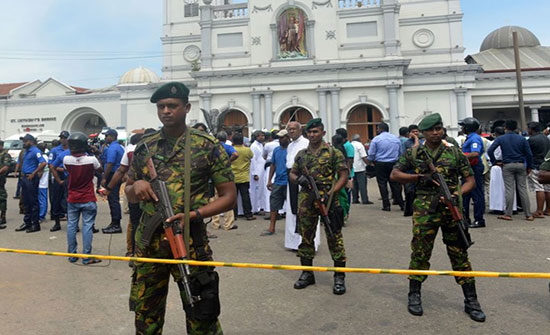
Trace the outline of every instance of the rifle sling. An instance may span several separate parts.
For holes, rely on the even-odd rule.
[[[184,243],[187,253],[189,253],[190,229],[190,201],[191,167],[191,160],[190,156],[191,150],[191,132],[189,128],[186,128],[185,132],[184,155],[184,237]]]

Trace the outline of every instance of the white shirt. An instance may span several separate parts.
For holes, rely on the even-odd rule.
[[[366,165],[363,159],[363,158],[367,157],[367,154],[364,145],[358,141],[352,141],[351,144],[353,145],[355,153],[354,156],[353,168],[355,172],[362,172],[366,170]]]
[[[263,156],[266,161],[267,162],[271,162],[272,157],[274,149],[279,146],[279,141],[280,140],[276,139],[264,145],[263,154]]]
[[[128,167],[129,165],[129,159],[128,154],[133,152],[135,150],[136,146],[137,145],[129,144],[128,144],[126,148],[122,158],[120,164],[121,165]]]
[[[294,161],[295,157],[300,150],[305,149],[307,148],[309,144],[309,140],[305,138],[301,135],[299,138],[293,141],[288,145],[287,152],[287,161],[286,165],[288,169],[291,169],[294,163]]]
[[[39,188],[47,189],[48,187],[49,171],[48,167],[49,159],[48,151],[45,151],[47,152],[43,155],[42,156],[46,161],[46,165],[44,169],[43,168],[43,173],[39,181]]]
[[[265,161],[263,158],[263,152],[264,148],[263,144],[257,141],[254,141],[250,147],[254,155],[251,162],[250,171],[251,176],[258,175],[258,176],[262,175],[263,171],[264,171]]]

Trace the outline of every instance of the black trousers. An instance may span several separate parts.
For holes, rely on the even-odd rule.
[[[353,178],[353,187],[352,191],[353,199],[353,203],[359,203],[359,193],[360,195],[361,201],[364,205],[369,201],[368,197],[367,186],[367,182],[366,171],[361,171],[359,172],[355,171],[355,175]]]
[[[121,184],[120,182],[113,186],[111,191],[107,197],[109,205],[111,217],[111,220],[120,222],[122,216],[121,212],[120,199],[120,188]],[[114,175],[114,172],[111,172],[106,181],[107,185]]]
[[[383,203],[383,208],[390,208],[391,203],[389,199],[388,187],[388,183],[389,183],[393,197],[393,199],[402,209],[404,206],[404,202],[401,193],[401,188],[399,183],[390,181],[390,175],[393,168],[395,162],[376,162],[375,165],[376,178]]]
[[[51,197],[50,202],[51,200],[51,219],[55,220],[65,216],[65,212],[63,208],[63,198],[66,202],[66,197],[67,181],[65,181],[63,185],[60,185],[54,180],[51,186],[50,193]]]
[[[249,191],[250,184],[251,183],[248,182],[244,183],[236,183],[237,192],[241,195],[243,210],[245,217],[251,217],[252,215],[252,209]]]

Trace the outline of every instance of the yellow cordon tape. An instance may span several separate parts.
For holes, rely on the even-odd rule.
[[[71,257],[123,261],[130,261],[148,263],[177,264],[179,263],[197,266],[207,266],[224,267],[247,268],[278,270],[308,271],[329,272],[337,272],[358,273],[381,274],[414,275],[435,275],[446,276],[469,277],[490,277],[513,278],[538,279],[550,279],[550,273],[522,272],[500,272],[478,271],[453,271],[419,270],[384,269],[366,268],[351,268],[308,266],[285,265],[250,263],[232,263],[213,261],[180,260],[134,257],[112,256],[55,252],[15,249],[0,248],[0,252],[37,255],[46,256]]]

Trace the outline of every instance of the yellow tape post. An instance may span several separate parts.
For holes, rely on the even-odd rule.
[[[90,254],[80,254],[56,252],[16,249],[0,248],[0,252],[46,256],[69,257],[85,258],[122,261],[130,261],[148,263],[177,264],[180,263],[195,266],[207,266],[224,267],[247,268],[274,270],[309,271],[326,272],[336,272],[357,273],[380,274],[411,275],[425,275],[432,276],[436,275],[445,276],[468,277],[518,278],[529,279],[550,279],[550,273],[524,272],[501,272],[479,271],[448,271],[426,270],[381,269],[379,268],[349,268],[310,266],[284,265],[252,263],[234,263],[214,261],[181,260],[148,258],[98,255]]]

